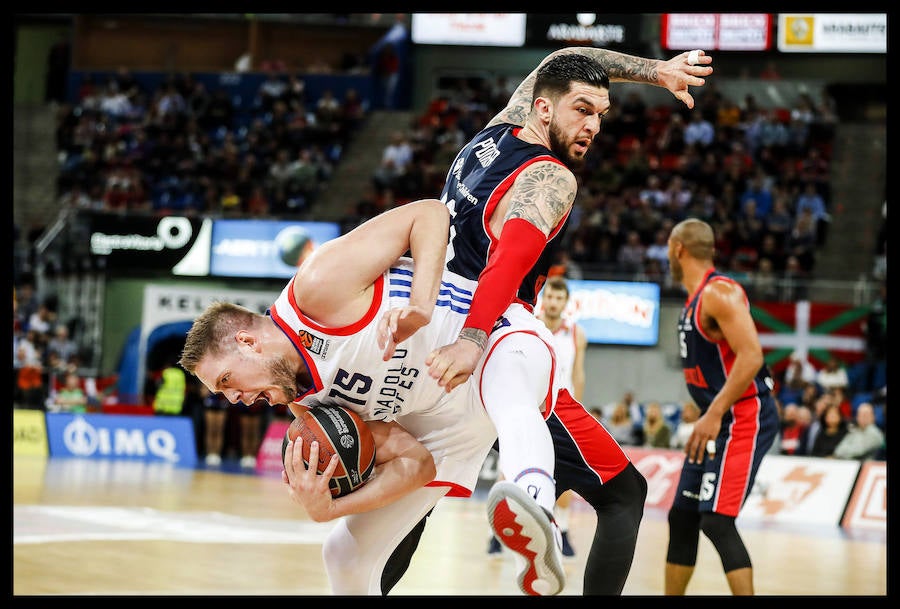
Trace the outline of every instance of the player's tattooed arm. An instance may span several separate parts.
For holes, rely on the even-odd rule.
[[[508,210],[504,221],[514,218],[521,218],[528,221],[548,236],[562,220],[571,208],[577,192],[577,182],[572,172],[557,163],[549,162],[540,162],[530,166],[520,174],[512,188]]]
[[[531,109],[536,70],[523,80],[512,95],[505,108],[501,111],[489,122],[487,126],[492,126],[503,123],[524,126]]]

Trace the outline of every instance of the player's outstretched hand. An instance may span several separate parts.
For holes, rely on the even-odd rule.
[[[332,519],[330,515],[333,505],[333,500],[329,483],[340,459],[334,454],[325,470],[319,475],[315,467],[307,467],[304,463],[302,453],[303,440],[299,437],[287,444],[285,452],[284,469],[282,473],[282,479],[289,487],[289,493],[292,500],[306,510],[311,520],[318,522],[325,522]],[[318,463],[319,451],[318,441],[311,444],[309,451],[309,464]]]
[[[689,108],[694,109],[694,100],[689,91],[689,86],[704,86],[706,77],[713,73],[712,63],[713,58],[701,51],[686,51],[666,61],[659,64],[658,75],[658,84],[666,88]],[[692,58],[698,59],[696,64],[689,63]],[[693,58],[690,53],[697,53]]]
[[[396,346],[411,336],[422,327],[428,324],[430,320],[429,313],[420,307],[410,305],[405,307],[393,308],[385,312],[379,322],[377,331],[378,343],[379,348],[383,350],[383,361],[389,361],[394,354]]]

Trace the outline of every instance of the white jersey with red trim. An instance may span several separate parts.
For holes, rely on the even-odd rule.
[[[563,319],[561,326],[557,330],[553,332],[553,344],[556,357],[556,372],[559,377],[559,382],[561,387],[566,389],[573,395],[575,395],[573,380],[573,372],[576,353],[576,346],[575,325],[572,321]]]
[[[474,488],[482,465],[496,437],[496,431],[475,392],[474,383],[468,382],[448,394],[428,374],[425,358],[434,348],[455,341],[464,323],[476,284],[445,270],[438,299],[430,323],[397,346],[395,356],[385,363],[377,343],[377,323],[387,310],[408,305],[413,268],[412,259],[402,258],[377,280],[372,304],[364,317],[354,324],[339,328],[326,328],[300,312],[293,296],[293,279],[284,289],[269,311],[270,316],[292,341],[308,367],[314,385],[296,400],[302,405],[336,404],[355,411],[365,420],[396,421],[432,451],[438,473],[432,486],[452,486],[449,496],[468,496]]]

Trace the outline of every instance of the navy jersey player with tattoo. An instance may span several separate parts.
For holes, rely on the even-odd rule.
[[[557,594],[564,586],[558,528],[551,515],[555,501],[568,487],[576,491],[597,510],[598,521],[584,576],[584,594],[620,594],[632,562],[647,484],[612,437],[561,384],[554,356],[552,334],[533,314],[534,304],[564,233],[577,190],[576,170],[580,168],[610,106],[609,82],[626,81],[662,86],[689,107],[694,107],[688,86],[701,86],[712,71],[710,57],[702,55],[698,63],[689,63],[687,51],[667,61],[646,59],[591,47],[571,47],[551,53],[518,87],[505,107],[460,151],[449,169],[441,199],[451,211],[451,225],[446,270],[478,282],[464,326],[456,341],[435,350],[426,361],[430,375],[449,391],[472,377],[498,434],[500,481],[494,484],[488,496],[488,514],[496,539],[520,556],[519,586],[527,595]]]
[[[760,463],[778,435],[779,419],[773,391],[774,382],[766,365],[746,294],[740,284],[716,270],[713,263],[714,237],[712,228],[706,222],[691,218],[678,223],[670,233],[668,255],[673,279],[681,283],[689,295],[678,322],[679,350],[686,382],[691,398],[701,409],[701,414],[685,447],[686,455],[674,501],[668,516],[670,534],[665,569],[665,594],[683,596],[696,564],[700,530],[707,536],[718,553],[731,591],[735,595],[754,594],[752,567],[750,556],[736,527],[736,518],[752,488]]]

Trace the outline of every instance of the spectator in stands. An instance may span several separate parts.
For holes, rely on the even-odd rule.
[[[628,408],[624,402],[618,402],[614,408],[610,416],[604,423],[610,433],[616,440],[620,444],[634,446],[642,444],[642,440],[636,432],[640,428],[630,416]]]
[[[277,101],[282,101],[287,92],[289,87],[288,82],[284,75],[270,67],[266,72],[266,76],[259,86],[258,95],[260,107],[263,112],[272,112],[274,105]]]
[[[305,82],[300,74],[293,73],[288,76],[287,86],[281,97],[291,113],[301,113],[305,115],[306,111],[306,93]]]
[[[639,197],[642,202],[648,202],[654,208],[663,208],[666,203],[666,197],[659,174],[652,173],[647,176],[645,187],[639,193]]]
[[[53,335],[47,345],[47,350],[57,353],[62,361],[68,361],[73,355],[78,353],[78,346],[70,336],[69,327],[65,324],[60,323],[54,328]]]
[[[810,423],[801,435],[798,449],[796,454],[811,455],[816,438],[823,428],[823,414],[828,407],[834,404],[833,396],[827,393],[823,393],[816,398],[813,408],[808,408],[812,414],[812,418]]]
[[[656,231],[653,242],[646,248],[645,255],[647,259],[656,260],[659,264],[660,271],[663,273],[668,273],[668,241],[669,231],[665,229],[661,228]]]
[[[329,88],[324,90],[316,102],[314,112],[316,123],[316,128],[323,140],[327,139],[330,136],[340,136],[342,132],[343,111],[341,102],[334,94],[333,90]]]
[[[810,363],[806,357],[795,351],[791,355],[789,364],[785,371],[784,379],[786,383],[791,384],[797,376],[805,384],[811,384],[816,382],[817,369]]]
[[[290,156],[291,150],[283,147],[278,149],[274,160],[269,168],[268,177],[268,188],[275,189],[282,188],[287,189],[292,176],[292,160]]]
[[[884,432],[875,423],[875,416],[873,404],[864,401],[857,408],[855,420],[855,424],[850,425],[846,435],[836,446],[833,453],[834,457],[842,459],[858,459],[863,460],[875,458],[883,451],[885,444]]]
[[[757,262],[757,266],[756,270],[751,272],[752,280],[751,290],[755,301],[777,301],[779,293],[778,277],[774,269],[774,265],[769,257],[760,257]]]
[[[707,148],[712,145],[715,139],[715,129],[712,123],[704,117],[702,111],[698,108],[694,108],[691,112],[691,119],[685,128],[684,137],[684,141],[687,146],[694,146],[702,150]]]
[[[840,388],[845,390],[849,388],[849,379],[846,367],[837,357],[830,357],[823,368],[818,371],[816,378],[816,382],[826,391],[836,388]]]
[[[160,86],[155,105],[156,110],[164,125],[171,125],[179,129],[183,127],[182,119],[187,115],[187,104],[184,98],[178,90],[173,80],[168,80]]]
[[[837,405],[829,403],[819,416],[819,430],[815,436],[810,450],[808,454],[815,457],[834,457],[836,448],[848,433],[848,424],[846,420],[841,414]]]
[[[789,134],[786,125],[782,123],[778,113],[775,109],[766,114],[760,126],[758,135],[759,141],[759,146],[756,157],[757,163],[768,156],[776,159],[783,158],[783,154],[789,143]]]
[[[788,206],[788,199],[783,196],[776,196],[773,200],[773,208],[769,215],[764,219],[765,225],[765,232],[761,246],[760,257],[768,257],[773,261],[776,271],[780,272],[784,270],[786,259],[784,247],[788,240],[793,224],[793,216]]]
[[[847,388],[836,386],[825,391],[831,396],[833,402],[837,404],[844,418],[850,421],[853,417],[853,405],[849,396]]]
[[[82,386],[82,381],[78,373],[71,371],[65,375],[63,386],[56,392],[51,409],[58,412],[83,413],[87,411],[88,405],[88,398]]]
[[[806,182],[802,192],[797,196],[795,209],[796,215],[799,216],[808,212],[810,213],[815,224],[816,246],[821,247],[825,242],[829,225],[831,220],[831,216],[827,211],[824,199],[817,190],[814,182]]]
[[[153,400],[153,409],[155,415],[176,416],[181,415],[185,403],[187,386],[186,373],[175,361],[171,361],[161,372],[161,379]]]
[[[643,433],[644,437],[643,446],[657,448],[669,448],[671,441],[671,429],[663,414],[661,406],[658,402],[649,402],[646,407],[645,411],[643,427]]]
[[[646,254],[646,246],[643,245],[639,232],[635,230],[628,231],[625,243],[620,248],[617,257],[617,261],[621,272],[633,275],[643,273],[644,269],[644,261]]]
[[[43,348],[55,328],[57,320],[56,312],[51,309],[50,303],[46,301],[40,303],[36,311],[30,315],[25,326],[26,330],[34,330],[37,334],[36,338]]]
[[[683,449],[686,445],[689,438],[693,430],[695,423],[700,416],[700,409],[693,401],[687,401],[682,404],[679,422],[671,436],[670,447],[674,449]]]
[[[396,92],[399,81],[400,69],[400,58],[393,44],[387,42],[380,50],[376,58],[374,69],[378,90],[381,94],[384,108],[390,110],[395,108],[396,96]]]
[[[45,397],[47,393],[43,377],[43,361],[37,337],[37,332],[33,330],[27,330],[14,337],[14,358],[13,365],[16,376],[16,393],[18,398],[16,401],[26,408],[39,410],[43,409]]]
[[[794,455],[800,447],[800,438],[808,423],[804,422],[811,419],[811,412],[804,406],[800,406],[794,403],[784,404],[782,411],[782,417],[780,435],[781,454],[786,455]],[[804,411],[801,415],[801,409]]]
[[[740,196],[741,210],[745,208],[748,201],[752,200],[755,204],[754,209],[757,218],[764,220],[771,212],[774,198],[770,188],[767,185],[767,175],[758,167],[749,180],[745,189]]]
[[[803,268],[798,256],[792,254],[787,257],[781,285],[780,300],[787,302],[808,299],[808,284],[810,276],[807,270]]]
[[[127,95],[119,89],[118,81],[114,78],[110,78],[105,88],[102,90],[99,101],[99,109],[115,120],[130,118],[134,112],[134,108],[131,101]]]
[[[401,178],[406,174],[413,162],[413,151],[408,139],[403,131],[395,131],[391,136],[390,142],[383,150],[381,162],[373,177],[375,184],[379,189],[390,188],[395,190]]]

